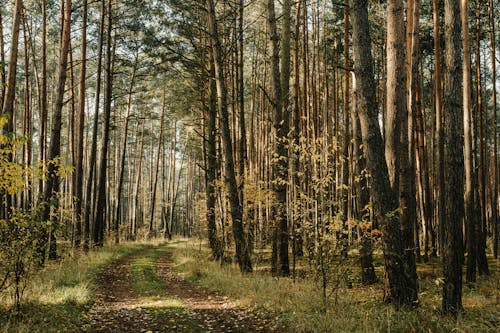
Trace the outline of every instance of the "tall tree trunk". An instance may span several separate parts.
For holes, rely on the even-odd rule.
[[[400,159],[405,159],[405,157],[399,158],[400,154],[407,155],[401,151],[407,148],[400,145],[401,122],[406,115],[406,92],[404,88],[406,79],[405,70],[405,40],[404,7],[403,0],[388,0],[387,5],[387,46],[386,50],[387,54],[387,75],[386,88],[387,86],[386,113],[384,122],[385,130],[385,155],[392,188],[396,190],[399,188]]]
[[[289,80],[290,66],[290,3],[285,3],[284,24],[286,25],[284,33],[288,35],[288,40],[283,43],[288,45],[288,51],[283,50],[283,64],[287,65],[280,78],[280,60],[278,44],[279,42],[276,20],[274,0],[267,0],[268,20],[268,31],[270,39],[271,65],[272,104],[274,111],[274,126],[276,134],[276,156],[273,160],[272,164],[274,181],[273,186],[277,201],[274,210],[274,219],[272,267],[273,274],[280,276],[287,276],[290,274],[288,253],[288,227],[287,206],[288,158],[287,144],[289,122],[288,117],[288,113],[284,111],[282,80]],[[289,83],[285,86],[289,89]]]
[[[475,47],[476,69],[476,78],[477,90],[476,94],[477,100],[478,121],[479,155],[479,198],[478,202],[480,213],[480,220],[478,224],[477,245],[477,255],[478,273],[481,275],[489,275],[489,270],[486,252],[487,224],[488,219],[487,204],[487,171],[488,169],[487,142],[486,128],[487,130],[483,100],[483,92],[481,64],[481,45],[482,25],[481,16],[482,6],[481,1],[476,1],[476,34]]]
[[[204,142],[206,146],[206,169],[205,173],[206,181],[206,213],[209,243],[212,253],[212,257],[216,260],[221,259],[223,255],[223,250],[221,242],[217,235],[216,214],[216,185],[215,183],[217,179],[217,130],[216,126],[217,120],[217,92],[216,83],[213,77],[215,74],[215,70],[213,62],[213,57],[209,56],[210,60],[209,81],[209,99],[207,109],[208,116],[207,125],[207,137]]]
[[[99,38],[98,46],[96,90],[95,94],[93,126],[92,140],[89,159],[89,168],[86,189],[86,194],[85,196],[86,200],[85,215],[83,227],[83,250],[88,252],[91,234],[91,219],[94,219],[94,210],[95,197],[92,196],[93,191],[92,190],[94,183],[94,177],[96,173],[97,143],[98,138],[99,110],[101,89],[102,73],[101,71],[102,67],[102,60],[104,37],[104,31],[106,12],[106,2],[102,0],[100,23]]]
[[[64,102],[65,85],[67,76],[68,54],[69,50],[71,27],[71,20],[72,0],[63,0],[65,8],[63,21],[60,57],[58,67],[58,75],[56,95],[50,144],[48,154],[48,165],[46,187],[40,201],[42,203],[41,207],[40,220],[43,222],[47,222],[51,219],[50,214],[51,210],[54,205],[53,202],[58,202],[57,194],[59,190],[59,174],[61,143],[62,113]],[[46,239],[42,240],[41,246],[49,246],[49,259],[55,259],[56,255],[56,247],[55,230],[57,227],[56,218],[52,216],[53,222],[48,229],[49,234],[48,245]],[[42,254],[45,254],[45,248]]]
[[[491,194],[492,221],[493,227],[493,253],[495,258],[498,259],[500,231],[500,224],[498,207],[499,205],[499,189],[498,185],[499,179],[498,162],[498,129],[497,125],[498,119],[497,90],[496,84],[497,80],[496,69],[496,43],[495,38],[497,38],[495,31],[495,13],[494,0],[488,1],[489,17],[490,43],[491,58],[490,56],[491,62],[492,92],[493,116],[493,159],[492,164],[493,184]]]
[[[475,200],[473,182],[473,155],[472,129],[473,123],[472,119],[471,98],[471,65],[470,50],[469,29],[468,0],[461,0],[461,13],[463,58],[463,105],[464,139],[464,159],[465,181],[465,191],[464,200],[465,208],[466,240],[467,258],[466,267],[466,279],[468,283],[472,283],[476,281],[476,256],[477,240],[476,227],[477,219],[475,215]]]
[[[41,76],[40,117],[39,154],[39,160],[43,162],[45,161],[46,155],[46,132],[48,112],[48,105],[47,82],[47,5],[46,0],[42,0],[42,42],[41,49],[42,47],[41,66]],[[39,193],[43,193],[44,183],[43,179],[40,179],[39,184]],[[45,168],[44,162],[41,166]]]
[[[443,220],[445,211],[444,194],[444,133],[442,101],[443,96],[442,89],[442,52],[441,48],[440,15],[440,0],[433,0],[433,21],[434,43],[435,65],[434,81],[435,89],[435,110],[436,142],[437,148],[435,174],[435,181],[436,195],[435,199],[437,207],[436,221],[439,228],[439,250],[442,251],[443,237]]]
[[[419,20],[419,9],[420,4],[418,0],[410,0],[408,3],[407,26],[406,57],[407,75],[402,74],[404,80],[406,85],[406,90],[395,87],[390,89],[402,90],[406,94],[400,110],[400,152],[399,157],[400,161],[399,190],[399,199],[401,210],[401,225],[404,249],[405,251],[405,273],[410,284],[408,286],[409,292],[412,293],[413,302],[417,302],[418,296],[418,289],[416,267],[416,248],[415,239],[416,215],[415,180],[414,153],[414,115],[416,112],[418,72],[418,62],[419,42],[418,38]],[[403,27],[403,42],[404,40],[404,15],[398,12],[397,20],[397,24]]]
[[[82,230],[82,212],[83,192],[84,168],[83,170],[84,148],[85,104],[86,98],[86,89],[87,37],[87,16],[88,2],[87,0],[83,0],[82,15],[82,35],[81,58],[80,78],[79,87],[79,105],[78,118],[77,145],[74,192],[75,208],[75,239],[74,241],[75,247],[79,247],[81,242]]]
[[[235,171],[233,155],[233,147],[231,137],[231,132],[229,126],[229,119],[227,101],[227,89],[224,75],[223,60],[223,53],[221,43],[219,37],[215,9],[215,5],[213,0],[206,0],[206,4],[208,13],[208,19],[209,29],[213,45],[213,54],[217,87],[218,102],[218,106],[221,119],[222,134],[225,156],[225,173],[226,183],[228,187],[234,238],[236,249],[236,256],[241,272],[252,272],[252,264],[245,237],[242,218],[243,214],[242,204],[239,199]]]
[[[5,66],[6,62],[5,55],[5,43],[4,39],[3,20],[2,11],[0,11],[0,61],[1,65],[0,70],[0,115],[3,114],[3,109],[6,87],[6,70]]]
[[[16,0],[14,10],[12,26],[11,45],[10,44],[8,67],[7,73],[6,88],[2,113],[8,117],[8,121],[3,131],[8,133],[13,131],[14,127],[13,116],[14,118],[14,107],[16,88],[16,83],[17,67],[19,43],[19,39],[20,27],[22,16],[23,4],[23,0]]]
[[[445,215],[443,221],[443,264],[444,278],[442,307],[445,313],[456,315],[462,309],[462,262],[462,231],[461,222],[464,210],[463,191],[464,155],[463,157],[462,89],[461,29],[459,0],[445,0],[445,51],[444,102],[443,106],[445,122],[445,154],[444,162],[446,183],[445,188]]]
[[[104,244],[104,236],[106,217],[106,182],[107,176],[108,154],[110,130],[111,113],[113,76],[112,51],[112,0],[107,0],[107,12],[106,10],[107,24],[106,53],[106,64],[105,68],[106,80],[106,85],[104,105],[101,152],[99,168],[99,175],[97,201],[96,214],[93,236],[94,245],[101,246]]]
[[[123,143],[120,160],[118,184],[116,194],[116,210],[114,216],[114,238],[115,244],[119,244],[119,231],[121,215],[122,197],[125,169],[126,154],[127,150],[128,138],[128,133],[130,121],[132,105],[132,101],[133,89],[135,84],[137,68],[138,64],[138,51],[136,51],[135,57],[134,64],[131,77],[127,100],[127,107],[124,130],[124,134]]]
[[[158,179],[159,173],[159,167],[161,159],[162,154],[161,150],[162,150],[163,137],[164,121],[166,106],[166,88],[164,88],[163,97],[162,108],[162,112],[160,118],[160,130],[158,139],[157,152],[157,157],[156,161],[155,170],[154,182],[152,190],[151,209],[149,225],[149,237],[153,237],[154,227],[154,216],[156,204],[157,188]]]
[[[367,6],[368,0],[351,0],[351,17],[353,32],[353,49],[354,67],[357,83],[357,108],[360,120],[364,151],[366,158],[368,171],[371,176],[371,183],[373,194],[375,215],[381,226],[384,257],[389,289],[388,300],[397,305],[408,305],[413,303],[413,293],[407,289],[408,279],[404,270],[404,252],[398,215],[397,193],[391,187],[387,165],[384,155],[384,146],[378,121],[378,111],[376,105],[375,87],[371,49],[371,43]]]

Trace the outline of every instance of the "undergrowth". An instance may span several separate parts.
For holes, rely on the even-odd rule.
[[[158,321],[163,323],[164,330],[168,332],[191,332],[193,333],[202,331],[199,325],[188,316],[186,305],[176,296],[169,294],[167,286],[160,276],[157,274],[155,264],[159,256],[166,251],[166,246],[158,246],[132,260],[130,267],[130,279],[134,293],[137,298],[139,306],[149,312],[150,315]]]
[[[175,269],[187,279],[204,287],[224,294],[239,300],[240,305],[249,307],[272,319],[289,332],[472,332],[498,332],[500,328],[500,309],[498,283],[500,279],[498,268],[492,262],[493,274],[488,277],[482,277],[473,290],[465,286],[463,301],[466,310],[456,320],[440,315],[441,288],[439,277],[439,264],[435,262],[428,264],[419,264],[420,283],[419,308],[397,310],[392,306],[383,302],[383,284],[379,283],[371,286],[363,286],[356,282],[350,288],[343,286],[330,291],[328,302],[324,303],[320,287],[313,277],[305,277],[294,282],[291,278],[275,278],[264,272],[242,275],[236,266],[221,266],[219,262],[210,261],[210,251],[198,243],[187,242],[173,245]],[[352,271],[356,271],[358,267],[352,267]],[[353,260],[351,264],[358,264]]]
[[[126,243],[118,246],[107,246],[96,251],[92,251],[87,254],[66,252],[63,258],[57,261],[49,262],[45,268],[32,276],[25,291],[25,298],[19,314],[12,310],[12,297],[7,293],[0,293],[0,332],[30,332],[77,332],[82,315],[91,304],[95,286],[94,279],[99,270],[111,262],[121,257],[144,248],[146,244],[138,244]]]

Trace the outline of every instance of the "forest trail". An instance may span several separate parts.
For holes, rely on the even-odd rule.
[[[98,287],[96,293],[96,301],[87,314],[82,332],[103,332],[107,333],[130,332],[150,333],[169,332],[268,332],[280,331],[272,327],[269,322],[248,310],[240,307],[228,298],[201,288],[181,278],[172,268],[172,252],[164,247],[155,259],[153,268],[156,276],[165,289],[156,291],[152,294],[146,291],[136,290],[131,272],[131,265],[152,253],[155,249],[150,247],[126,256],[103,269],[97,276]]]

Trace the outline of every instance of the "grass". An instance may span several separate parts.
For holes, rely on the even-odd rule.
[[[164,324],[163,328],[167,331],[198,332],[202,331],[200,326],[190,318],[187,312],[186,305],[178,298],[168,293],[167,286],[156,273],[155,263],[159,256],[166,251],[166,246],[157,246],[134,260],[131,264],[130,269],[130,277],[134,293],[140,303],[139,306],[148,311],[151,316]]]
[[[339,287],[334,290],[330,288],[331,295],[325,306],[319,285],[313,277],[309,276],[300,279],[296,282],[288,278],[277,279],[270,276],[268,272],[257,269],[255,273],[243,276],[235,266],[222,266],[218,263],[209,260],[210,254],[206,247],[200,247],[199,243],[186,242],[171,245],[174,250],[175,269],[188,279],[204,287],[238,299],[241,306],[250,307],[264,316],[270,317],[287,331],[294,332],[469,332],[500,332],[500,292],[499,288],[500,274],[497,263],[492,262],[492,275],[488,277],[481,277],[474,290],[464,286],[463,302],[465,309],[464,313],[456,319],[443,316],[439,313],[442,287],[439,283],[440,265],[437,260],[427,264],[419,264],[420,286],[420,306],[414,310],[396,310],[390,305],[383,303],[383,283],[370,286],[363,286],[356,281],[357,270],[357,261],[348,262],[352,267],[343,267],[337,271],[351,272],[354,288]],[[377,275],[381,277],[381,268],[377,266]],[[375,257],[375,262],[380,262],[380,258]],[[334,272],[333,281],[337,278]]]
[[[126,243],[118,246],[107,246],[97,251],[92,251],[85,255],[80,253],[75,255],[68,252],[62,259],[49,263],[43,270],[33,274],[25,291],[21,314],[16,315],[11,312],[12,302],[10,295],[6,293],[0,293],[0,332],[75,332],[79,326],[82,316],[92,302],[95,276],[100,269],[116,259],[144,248],[149,245],[137,243]]]

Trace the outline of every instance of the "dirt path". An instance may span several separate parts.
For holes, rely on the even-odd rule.
[[[156,263],[156,272],[166,281],[169,291],[177,297],[183,300],[189,309],[189,315],[194,319],[201,323],[204,328],[209,332],[277,332],[268,321],[245,309],[239,307],[229,299],[208,291],[180,278],[178,274],[172,270],[172,253],[168,251],[159,257]]]
[[[131,287],[129,276],[129,271],[131,262],[152,249],[146,249],[127,256],[119,260],[100,272],[97,278],[98,288],[96,292],[96,302],[88,312],[88,318],[82,328],[82,332],[140,332],[157,331],[161,332],[162,325],[156,321],[146,309],[142,308],[140,303]]]
[[[159,303],[170,300],[174,297],[182,301],[187,307],[180,309],[178,307],[152,308],[133,290],[130,279],[130,267],[132,262],[153,249],[149,248],[124,257],[100,272],[97,278],[98,288],[96,292],[96,302],[88,312],[81,331],[86,333],[95,332],[113,333],[124,332],[150,333],[171,332],[273,332],[268,322],[256,316],[249,311],[238,307],[228,299],[202,289],[181,279],[172,269],[171,252],[164,252],[158,259],[156,263],[156,271],[165,283],[168,294],[155,298],[155,302]]]

